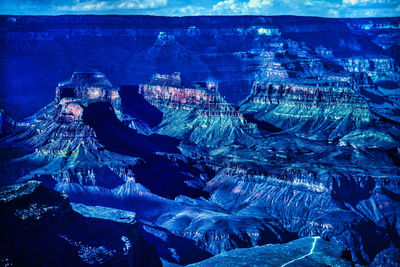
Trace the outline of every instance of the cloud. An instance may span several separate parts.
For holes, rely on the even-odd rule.
[[[211,11],[217,14],[241,14],[244,10],[244,3],[241,3],[235,0],[227,0],[219,2],[213,6]]]
[[[265,11],[265,7],[272,6],[272,0],[250,0],[247,2],[241,2],[237,0],[223,0],[212,6],[211,13],[220,15],[223,14],[235,15],[244,14],[248,15],[253,14],[259,14],[263,11]]]
[[[378,5],[391,4],[394,2],[396,2],[396,0],[392,1],[394,0],[343,0],[343,4],[345,5],[356,6],[361,6]],[[398,3],[398,0],[397,1]]]
[[[163,7],[167,6],[167,0],[130,0],[108,1],[98,1],[94,0],[84,1],[77,0],[76,2],[66,5],[60,6],[56,6],[55,9],[59,11],[74,11],[79,12],[102,11],[119,10],[140,9],[151,9]]]
[[[203,7],[199,6],[187,6],[183,7],[175,9],[170,13],[167,15],[172,15],[172,16],[176,15],[193,16],[202,15],[207,14],[207,9]]]
[[[328,9],[328,16],[333,17],[339,17],[339,11],[337,9],[333,9],[332,8]]]
[[[250,0],[247,4],[248,7],[251,8],[260,8],[271,5],[271,1],[267,0]]]
[[[383,16],[400,16],[400,0],[16,0],[10,1],[4,0],[0,0],[0,14],[7,14],[55,15],[64,14],[146,14],[170,16],[218,15],[287,15],[310,16],[335,17],[360,17]]]
[[[356,17],[360,18],[361,17],[365,18],[370,17],[380,17],[378,16],[390,17],[399,16],[399,13],[398,9],[397,11],[393,8],[370,8],[366,9],[361,8],[359,9],[353,8],[355,9],[342,9],[340,13],[340,17]]]

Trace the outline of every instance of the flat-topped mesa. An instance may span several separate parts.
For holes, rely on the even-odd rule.
[[[210,116],[219,116],[223,115],[228,116],[240,116],[233,106],[226,102],[220,94],[218,90],[218,83],[210,81],[206,82],[194,82],[189,88],[183,85],[180,73],[175,73],[171,75],[154,74],[151,80],[148,84],[139,84],[139,93],[143,95],[145,99],[155,106],[163,105],[169,108],[190,110],[196,107],[200,107],[199,115]]]
[[[121,100],[119,94],[119,88],[112,85],[102,72],[74,72],[70,80],[64,82],[60,82],[56,90],[56,102],[59,103],[64,99],[68,99],[72,98],[77,99],[100,100],[106,101],[110,102],[113,106],[116,112],[120,112],[121,104]]]
[[[97,137],[94,129],[83,121],[85,109],[95,102],[100,102],[114,109],[116,115],[121,114],[121,100],[119,94],[119,88],[113,87],[104,74],[97,72],[75,72],[72,76],[70,80],[60,83],[56,89],[56,96],[54,104],[47,106],[35,115],[33,131],[35,130],[36,139],[29,139],[27,144],[35,148],[36,152],[42,154],[61,154],[65,155],[73,153],[80,146],[92,151],[104,148],[97,141]],[[46,141],[51,139],[51,142]]]

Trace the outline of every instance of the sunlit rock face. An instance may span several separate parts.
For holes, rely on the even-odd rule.
[[[297,126],[303,125],[302,133],[309,134],[316,131],[321,132],[326,132],[324,138],[334,139],[360,127],[369,125],[374,120],[374,116],[370,110],[366,100],[358,94],[350,87],[351,83],[351,78],[345,78],[334,80],[315,80],[309,79],[301,81],[270,82],[261,83],[256,81],[253,85],[252,91],[249,97],[243,102],[242,106],[243,112],[254,113],[256,119],[268,122],[276,127],[283,129],[288,129]],[[323,131],[321,125],[325,125]]]
[[[224,144],[244,143],[249,144],[257,142],[251,138],[258,135],[255,124],[248,123],[241,113],[232,105],[226,102],[220,94],[218,90],[218,84],[214,82],[196,82],[189,86],[184,86],[179,72],[172,75],[165,75],[155,74],[148,84],[143,84],[139,85],[139,92],[152,104],[159,108],[164,114],[163,122],[159,125],[157,133],[173,136],[183,140],[187,140],[203,146],[218,146]]]
[[[101,100],[110,102],[113,106],[117,113],[119,113],[121,108],[121,100],[118,92],[119,88],[113,87],[111,83],[107,80],[104,74],[99,72],[75,72],[70,80],[60,83],[56,89],[56,102],[59,102],[66,98],[81,99],[97,100]],[[74,118],[78,115],[79,111],[77,111],[75,106],[75,109]],[[71,112],[74,108],[72,107],[70,108]]]
[[[189,109],[198,107],[204,110],[225,112],[229,113],[230,112],[234,113],[235,109],[224,100],[218,91],[218,84],[214,82],[197,82],[189,87],[184,86],[181,80],[180,73],[175,73],[172,75],[162,75],[158,74],[154,75],[149,84],[143,84],[139,85],[139,93],[143,95],[147,100],[156,105],[161,104],[165,105],[171,108],[176,108]]]
[[[60,101],[60,105],[62,106],[61,114],[62,118],[60,119],[70,122],[81,119],[83,111],[83,108],[78,103],[74,103],[74,101],[65,99],[63,99]]]

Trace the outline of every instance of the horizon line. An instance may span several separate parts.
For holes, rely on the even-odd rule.
[[[334,19],[365,19],[388,18],[400,18],[400,16],[385,16],[363,17],[331,17],[317,16],[297,15],[293,15],[289,14],[285,15],[232,15],[228,14],[224,15],[203,15],[173,16],[158,15],[146,14],[106,14],[84,13],[58,14],[4,14],[0,13],[0,16],[16,16],[23,17],[23,16],[27,17],[31,16],[32,17],[49,17],[72,16],[126,16],[149,17],[155,17],[176,18],[180,18],[203,17],[296,17],[311,18]]]

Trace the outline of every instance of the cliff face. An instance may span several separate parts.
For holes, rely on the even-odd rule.
[[[394,226],[398,232],[398,225],[389,218],[396,217],[398,212],[388,207],[388,201],[397,207],[386,192],[397,192],[399,178],[397,168],[398,147],[397,126],[374,115],[366,99],[360,94],[364,91],[375,90],[371,77],[364,73],[332,73],[321,67],[322,78],[312,78],[309,71],[297,71],[297,78],[273,74],[269,79],[254,82],[250,96],[240,104],[239,114],[254,123],[249,123],[245,120],[236,124],[228,116],[203,116],[215,112],[209,98],[196,95],[195,88],[189,89],[181,84],[181,78],[162,75],[167,81],[157,78],[140,87],[142,95],[163,112],[164,117],[157,131],[198,144],[194,147],[189,144],[181,146],[185,153],[204,156],[209,164],[216,170],[216,175],[208,182],[205,190],[210,193],[209,202],[222,207],[236,216],[264,216],[275,219],[269,222],[301,237],[318,236],[331,241],[346,250],[347,258],[360,263],[370,263],[378,252],[388,247],[391,242],[398,243],[397,234],[390,234]],[[233,248],[222,241],[227,235],[223,232],[209,230],[205,236],[201,231],[177,231],[169,222],[164,224],[178,234],[197,241],[212,255]],[[246,230],[252,241],[250,245],[261,244],[265,240],[261,236],[282,240],[291,236],[284,232],[275,238],[266,232],[253,232]],[[192,229],[194,223],[202,225],[206,222],[193,221],[187,228]],[[249,132],[248,125],[253,125],[255,131]],[[234,135],[226,129],[235,128]],[[184,220],[177,215],[176,221]],[[375,232],[368,236],[367,232]],[[379,207],[379,212],[373,209]],[[371,240],[381,240],[375,243]]]
[[[325,125],[324,130],[325,135],[319,138],[332,140],[345,134],[359,127],[370,125],[374,118],[365,99],[355,92],[350,86],[349,79],[344,78],[343,80],[330,81],[322,80],[305,80],[301,82],[297,81],[276,82],[254,83],[251,94],[241,105],[243,112],[255,114],[256,119],[268,122],[276,127],[283,129],[289,129],[296,126],[303,125],[299,134],[311,134],[317,132],[321,133],[321,125]],[[316,120],[319,124],[313,124]]]
[[[197,17],[172,18],[137,16],[62,16],[56,17],[2,16],[0,20],[1,28],[0,34],[4,43],[0,59],[6,75],[0,82],[1,91],[11,116],[17,119],[30,115],[54,98],[54,87],[74,70],[85,68],[95,68],[104,72],[114,85],[146,83],[154,73],[170,73],[178,70],[189,82],[213,80],[219,82],[219,91],[228,101],[237,103],[249,94],[252,82],[261,75],[266,78],[275,77],[283,78],[299,74],[299,69],[308,74],[319,75],[322,68],[330,67],[334,72],[343,68],[356,69],[341,62],[353,61],[357,58],[374,62],[373,71],[396,67],[398,61],[396,37],[399,33],[399,18],[343,19],[333,19],[290,17]],[[387,25],[386,29],[377,25]]]
[[[74,201],[87,204],[108,206],[135,211],[141,219],[150,223],[146,228],[146,235],[157,247],[158,252],[171,261],[184,264],[205,259],[213,254],[240,247],[247,247],[270,242],[283,242],[293,237],[283,229],[266,222],[261,218],[239,215],[229,216],[224,209],[197,197],[208,197],[208,193],[202,190],[213,171],[200,159],[192,159],[180,154],[176,147],[176,140],[168,137],[155,134],[145,136],[126,126],[118,119],[110,102],[99,99],[79,97],[64,97],[51,103],[26,121],[19,123],[16,133],[2,141],[1,148],[6,148],[9,153],[0,155],[2,183],[7,184],[29,180],[38,180],[48,187],[65,192]],[[135,239],[126,246],[135,246],[135,252],[138,244]],[[218,225],[210,224],[209,221],[216,221]],[[88,213],[96,213],[97,208]],[[237,223],[232,224],[231,219]]]
[[[154,105],[161,104],[173,108],[191,109],[197,107],[203,110],[221,112],[234,113],[234,107],[227,103],[218,92],[218,84],[214,82],[198,82],[187,88],[182,84],[181,80],[180,73],[175,73],[172,75],[160,75],[158,74],[154,75],[149,84],[143,84],[139,85],[139,93],[143,95],[148,101]]]
[[[158,126],[157,133],[173,136],[183,140],[192,141],[198,145],[215,147],[217,146],[238,143],[250,144],[256,142],[253,138],[258,136],[258,132],[254,124],[248,123],[241,112],[237,111],[233,105],[227,103],[220,94],[218,90],[218,84],[211,82],[197,82],[190,86],[185,86],[182,84],[180,74],[177,73],[172,75],[155,75],[148,84],[141,84],[138,91],[152,104],[160,109],[164,115],[163,122]]]
[[[4,140],[4,145],[30,147],[22,155],[11,153],[2,160],[3,166],[9,165],[8,161],[16,157],[15,163],[6,168],[2,168],[3,184],[7,184],[17,180],[24,181],[32,178],[45,181],[48,186],[57,187],[57,184],[70,183],[84,187],[88,186],[103,187],[110,189],[118,188],[121,190],[130,188],[130,181],[135,182],[135,176],[140,176],[140,182],[161,195],[173,198],[181,190],[181,194],[203,194],[200,189],[203,182],[200,177],[201,171],[188,165],[180,156],[174,139],[154,134],[149,136],[143,135],[125,125],[123,121],[126,116],[120,112],[120,119],[118,119],[115,107],[120,107],[121,103],[119,97],[107,99],[108,92],[119,92],[104,86],[105,78],[103,74],[95,73],[81,73],[73,75],[73,80],[58,86],[56,100],[25,121],[20,123],[15,134]],[[162,170],[169,169],[176,175],[173,180],[163,179]],[[96,98],[90,94],[90,89],[97,85],[100,93]],[[73,87],[75,95],[64,96],[65,90]],[[158,184],[144,178],[151,176],[162,181]],[[160,164],[160,169],[151,170],[151,164]],[[93,81],[88,81],[86,77],[92,77],[97,75]],[[96,83],[100,76],[103,87]],[[165,184],[162,192],[160,184]],[[143,192],[149,189],[136,189]],[[184,170],[192,174],[187,175]]]
[[[56,89],[56,102],[65,101],[64,97],[65,98],[72,98],[97,100],[101,100],[110,102],[113,106],[116,112],[119,113],[121,108],[121,100],[118,92],[119,88],[113,88],[111,84],[105,77],[105,75],[99,72],[75,72],[70,80],[59,84],[59,85]],[[77,116],[79,112],[77,109],[73,116]],[[72,107],[70,110],[73,111]]]
[[[392,242],[399,242],[395,235],[389,234],[392,227],[397,227],[395,222],[390,220],[385,222],[385,218],[396,217],[397,212],[386,205],[390,197],[377,189],[382,187],[396,189],[396,184],[387,184],[379,176],[368,177],[358,172],[343,174],[339,169],[324,170],[309,166],[303,169],[293,168],[286,168],[267,171],[261,174],[255,174],[251,170],[238,169],[222,171],[208,183],[208,189],[211,193],[211,201],[226,207],[229,211],[245,215],[252,214],[265,214],[278,220],[290,232],[296,232],[300,237],[307,236],[320,236],[337,244],[349,250],[353,261],[369,263],[381,249],[386,247]],[[389,180],[398,184],[398,177],[392,176]],[[374,206],[379,207],[379,213],[374,212]],[[231,198],[225,198],[229,194],[235,195]],[[397,203],[392,203],[393,207],[397,207]],[[366,233],[374,233],[374,237]]]

